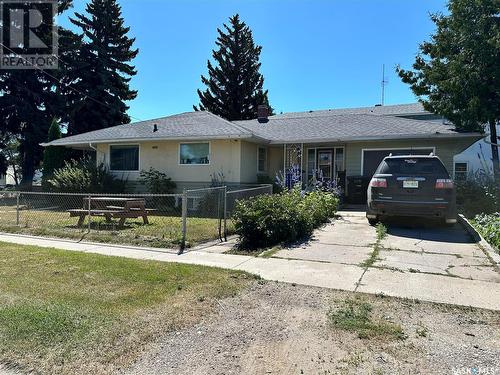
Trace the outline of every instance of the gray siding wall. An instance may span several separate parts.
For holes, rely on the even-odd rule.
[[[451,174],[453,170],[453,157],[476,141],[472,138],[457,138],[453,139],[442,139],[414,140],[380,141],[352,143],[346,144],[346,167],[347,175],[360,175],[362,172],[361,167],[362,149],[392,149],[401,148],[410,149],[413,147],[428,148],[435,147],[435,154],[440,157],[446,167]]]

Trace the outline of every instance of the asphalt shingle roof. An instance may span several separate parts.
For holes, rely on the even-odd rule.
[[[197,112],[189,112],[166,117],[129,124],[116,126],[64,138],[51,142],[50,145],[66,145],[87,144],[91,142],[99,143],[105,141],[124,141],[147,140],[170,139],[200,139],[235,138],[249,138],[253,136],[251,132],[206,111],[201,111]],[[153,131],[155,123],[157,126],[157,132]]]
[[[50,145],[82,145],[86,146],[90,143],[103,143],[177,139],[181,140],[215,139],[247,139],[252,138],[273,143],[298,142],[354,141],[359,140],[413,138],[423,138],[439,136],[452,136],[457,134],[451,125],[436,122],[398,117],[409,114],[427,114],[420,103],[379,107],[369,107],[283,114],[269,117],[269,122],[263,123],[253,120],[229,122],[213,114],[204,111],[184,113],[167,117],[112,127],[52,141]],[[155,123],[158,131],[153,131]]]
[[[273,118],[284,118],[305,117],[303,116],[314,117],[327,116],[343,114],[368,114],[386,116],[397,116],[413,114],[419,114],[423,115],[428,113],[423,107],[422,103],[416,102],[418,103],[402,104],[397,105],[375,106],[367,107],[347,108],[320,110],[301,112],[292,112],[274,115]]]
[[[242,121],[235,122],[251,131],[258,136],[269,140],[273,143],[286,142],[309,142],[332,141],[341,141],[371,139],[385,139],[406,137],[410,138],[425,137],[436,135],[449,135],[456,134],[452,126],[436,122],[409,119],[392,116],[385,116],[362,114],[348,114],[342,115],[330,113],[330,115],[312,116],[306,112],[303,116],[289,117],[272,116],[267,123],[260,123],[256,120]]]

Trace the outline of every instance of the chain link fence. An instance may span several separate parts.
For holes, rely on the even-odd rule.
[[[85,194],[22,192],[0,192],[0,231],[8,232],[100,242],[167,248],[185,248],[199,243],[217,239],[222,240],[234,231],[230,217],[236,201],[263,194],[272,193],[272,185],[241,189],[226,187],[220,187],[186,190],[182,193],[172,194]]]

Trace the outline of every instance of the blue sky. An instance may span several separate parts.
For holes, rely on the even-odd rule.
[[[153,118],[192,110],[192,105],[198,103],[196,89],[201,87],[200,74],[206,74],[206,63],[211,54],[217,34],[215,30],[237,12],[253,31],[255,41],[264,47],[261,55],[262,69],[271,104],[277,112],[285,112],[345,107],[370,106],[380,102],[381,91],[382,65],[385,64],[387,81],[385,105],[414,102],[415,98],[407,86],[400,81],[394,71],[396,64],[410,68],[417,51],[418,43],[428,38],[434,27],[429,18],[429,12],[445,11],[445,1],[438,0],[182,0],[120,0],[126,25],[131,27],[130,35],[136,37],[136,46],[140,51],[135,63],[138,73],[131,82],[132,87],[139,91],[137,98],[130,103],[129,115],[139,119]],[[74,9],[59,18],[59,24],[67,25],[67,17],[73,11],[83,11],[86,1],[74,0]]]

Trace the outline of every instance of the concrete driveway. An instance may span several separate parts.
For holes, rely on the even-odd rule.
[[[341,211],[337,220],[317,231],[309,242],[278,251],[273,257],[345,265],[356,265],[365,269],[355,290],[376,293],[398,294],[407,287],[407,294],[418,295],[417,288],[428,288],[427,294],[445,294],[453,290],[455,294],[477,282],[488,282],[485,287],[500,291],[500,274],[497,267],[488,256],[460,224],[450,227],[444,227],[424,221],[407,221],[399,220],[385,223],[387,230],[387,236],[379,242],[378,251],[374,254],[377,239],[376,230],[368,224],[363,211]]]

